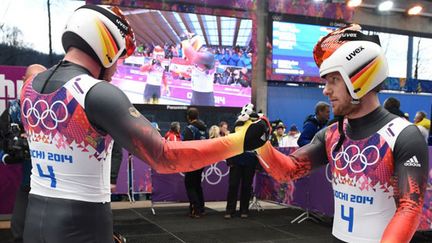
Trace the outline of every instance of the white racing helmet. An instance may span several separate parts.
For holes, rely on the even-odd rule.
[[[320,72],[320,76],[323,77],[327,74],[334,72],[340,73],[353,100],[357,101],[384,81],[388,75],[388,66],[386,58],[379,42],[378,36],[367,36],[360,32],[360,26],[356,25],[352,25],[346,28],[339,29],[322,38],[317,44],[314,49],[314,57]]]
[[[135,49],[135,39],[133,31],[128,21],[118,7],[114,7],[108,8],[95,5],[84,5],[75,11],[68,21],[62,36],[62,44],[66,53],[70,47],[75,47],[85,52],[101,64],[104,68],[109,68],[121,57],[126,57],[132,55]]]

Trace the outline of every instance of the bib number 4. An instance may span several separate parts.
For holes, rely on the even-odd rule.
[[[49,178],[51,180],[51,184],[49,185],[53,188],[56,188],[56,180],[53,167],[51,166],[47,166],[47,173],[45,173],[42,169],[40,164],[36,164],[39,176],[42,177]]]
[[[341,219],[347,221],[348,223],[348,232],[352,233],[353,229],[354,217],[354,209],[353,207],[349,207],[347,211],[349,212],[345,212],[345,206],[343,205],[341,205]]]

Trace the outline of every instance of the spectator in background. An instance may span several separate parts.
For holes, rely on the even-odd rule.
[[[297,142],[300,136],[300,132],[298,130],[296,125],[294,124],[292,125],[291,125],[290,129],[286,135],[286,136],[283,137],[281,143],[280,142],[280,147],[298,147],[298,146]]]
[[[397,98],[391,97],[390,97],[385,100],[383,105],[385,109],[389,111],[391,113],[403,118],[407,119],[409,118],[405,115],[407,114],[400,110],[400,102]]]
[[[209,132],[209,139],[216,138],[221,136],[220,131],[220,130],[219,126],[214,125],[210,127]]]
[[[161,131],[157,122],[151,122],[151,126],[154,128],[160,133],[160,131]]]
[[[176,121],[172,122],[171,122],[169,131],[165,134],[165,139],[167,139],[169,141],[181,141],[180,128],[180,123]]]
[[[230,132],[228,128],[228,123],[225,121],[221,121],[219,124],[220,131],[220,135],[223,136],[225,136],[229,134]]]
[[[316,104],[315,109],[315,115],[309,115],[304,122],[303,126],[303,130],[298,140],[298,146],[301,147],[305,145],[310,143],[312,139],[318,131],[325,127],[329,119],[330,109],[330,105],[325,102],[321,101]]]
[[[418,111],[415,116],[414,120],[414,124],[417,125],[422,126],[429,130],[431,125],[431,121],[425,117],[428,117],[424,111]]]
[[[189,216],[193,218],[199,218],[205,213],[204,206],[204,199],[203,192],[201,184],[201,178],[204,167],[194,171],[186,172],[185,175],[185,185],[188,198],[190,203],[189,210]],[[195,140],[202,140],[208,138],[207,128],[204,122],[199,119],[199,112],[197,108],[192,107],[187,110],[186,118],[187,116],[188,126],[184,129],[183,136],[184,141]]]
[[[281,122],[279,122],[276,126],[275,130],[272,135],[270,139],[271,144],[275,147],[281,147],[281,143],[283,139],[284,136],[286,136],[285,131],[285,127],[283,123]]]
[[[178,57],[183,58],[183,50],[181,42],[178,46]]]
[[[229,60],[228,65],[233,66],[237,66],[237,64],[240,59],[240,57],[237,51],[235,50],[234,50],[231,55]]]
[[[229,178],[226,211],[224,217],[226,219],[230,219],[235,215],[237,204],[238,190],[241,182],[240,197],[240,218],[247,218],[249,213],[249,202],[251,197],[252,189],[252,184],[255,173],[255,170],[258,164],[258,159],[254,152],[247,151],[242,154],[227,159],[227,163],[229,167]]]
[[[415,116],[414,120],[414,124],[418,127],[420,131],[425,138],[426,142],[428,141],[430,126],[431,126],[431,122],[430,120],[426,118],[426,113],[423,111],[418,111]]]

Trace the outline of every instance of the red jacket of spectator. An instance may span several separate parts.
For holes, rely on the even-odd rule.
[[[165,135],[165,139],[169,141],[181,141],[181,139],[180,134],[171,130],[169,130]]]

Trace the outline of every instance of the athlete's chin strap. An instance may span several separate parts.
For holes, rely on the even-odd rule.
[[[334,150],[334,151],[338,151],[341,147],[345,139],[345,135],[343,127],[344,117],[345,116],[336,116],[335,118],[337,119],[338,125],[338,131],[340,135],[338,142]]]
[[[338,123],[338,131],[340,135],[339,139],[334,151],[338,151],[342,145],[346,137],[345,134],[343,127],[344,116],[335,116],[336,119]],[[351,104],[356,105],[360,104],[360,100],[358,99],[352,98],[351,103]]]
[[[106,68],[102,67],[98,78],[100,80],[104,80],[104,76],[106,71]]]

